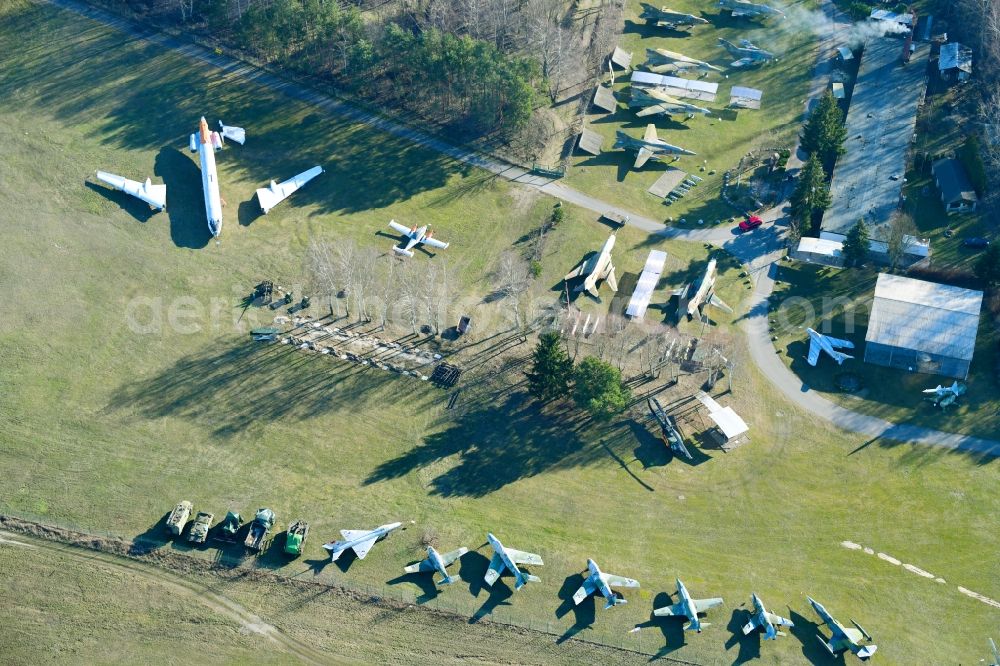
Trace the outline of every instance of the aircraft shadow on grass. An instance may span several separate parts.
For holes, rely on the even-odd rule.
[[[388,585],[395,585],[408,583],[416,586],[421,590],[421,594],[415,598],[415,603],[419,604],[423,604],[436,598],[440,591],[433,579],[439,575],[435,572],[428,572],[406,573],[390,580],[386,581]],[[419,563],[423,558],[411,563],[412,564]]]
[[[515,592],[507,585],[508,575],[501,576],[491,587],[485,586],[484,577],[490,565],[490,558],[482,554],[481,550],[491,551],[488,543],[483,543],[460,558],[459,575],[463,581],[468,582],[470,594],[478,599],[482,593],[485,598],[482,604],[469,619],[469,623],[473,624],[490,615],[501,605],[510,605],[510,599]]]
[[[256,197],[239,203],[237,216],[240,225],[245,227],[249,226],[259,218],[264,217]]]
[[[586,575],[579,573],[574,573],[565,578],[558,595],[562,602],[555,612],[556,618],[562,618],[572,611],[574,615],[574,623],[557,639],[556,643],[561,643],[573,637],[592,626],[596,617],[596,608],[595,595],[590,595],[578,605],[574,605],[573,596],[583,583]]]
[[[832,658],[829,653],[817,639],[817,637],[823,638],[820,628],[821,625],[790,609],[788,617],[795,626],[786,628],[790,635],[800,642],[803,656],[812,664],[845,664],[844,654]]]
[[[739,651],[733,663],[734,666],[752,661],[760,658],[762,641],[760,632],[755,631],[748,635],[743,635],[743,627],[752,617],[751,612],[744,608],[733,610],[726,628],[729,636],[725,644],[726,651],[738,645]]]
[[[660,631],[664,645],[649,660],[654,662],[681,647],[685,644],[685,635],[682,627],[684,623],[676,620],[685,618],[661,618],[650,614],[650,619],[635,626],[642,632],[654,627]],[[671,596],[665,592],[660,592],[655,597],[653,603],[653,609],[672,605]]]
[[[170,222],[171,239],[177,247],[197,249],[207,246],[212,236],[208,229],[204,205],[204,197],[200,170],[193,160],[174,147],[164,147],[157,154],[154,166],[154,172],[167,186],[167,212]]]

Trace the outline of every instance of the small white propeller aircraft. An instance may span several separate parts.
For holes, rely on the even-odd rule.
[[[424,244],[439,249],[446,249],[449,244],[432,238],[432,232],[427,224],[419,228],[415,225],[409,228],[396,222],[395,220],[391,220],[388,226],[408,239],[407,244],[403,247],[394,247],[393,250],[397,254],[408,257],[413,257],[415,253],[411,250],[419,244]]]
[[[409,574],[436,571],[441,574],[442,578],[436,581],[437,585],[444,585],[454,583],[461,579],[457,576],[449,576],[446,569],[463,555],[468,552],[468,548],[462,547],[450,552],[442,554],[438,553],[432,546],[427,546],[427,557],[418,563],[413,564],[405,567],[404,571]]]
[[[842,348],[854,349],[854,345],[852,342],[835,338],[819,333],[811,328],[806,328],[810,339],[810,344],[807,361],[812,366],[816,366],[821,351],[825,351],[828,354],[840,365],[847,359],[853,359],[854,357],[836,350]]]
[[[302,187],[311,180],[324,172],[321,166],[315,166],[279,184],[272,180],[267,188],[260,188],[256,190],[258,201],[264,214]]]
[[[166,185],[162,184],[153,185],[149,177],[142,183],[103,171],[96,171],[96,178],[118,190],[122,191],[147,203],[150,207],[161,211],[165,209],[166,203]]]
[[[574,605],[578,605],[589,596],[599,591],[606,599],[605,609],[611,608],[617,605],[628,603],[625,599],[618,596],[612,589],[614,587],[639,588],[640,584],[636,580],[612,574],[603,573],[594,560],[588,559],[587,564],[590,574],[573,596]]]

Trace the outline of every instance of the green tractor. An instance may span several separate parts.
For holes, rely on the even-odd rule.
[[[308,536],[309,527],[308,523],[300,520],[295,520],[287,530],[284,548],[284,553],[289,556],[293,557],[297,557],[301,555],[304,544]]]

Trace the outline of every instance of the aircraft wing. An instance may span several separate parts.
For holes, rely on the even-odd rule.
[[[453,563],[459,558],[463,555],[468,552],[468,548],[462,547],[460,548],[441,555],[442,559],[445,566],[449,566]]]
[[[484,581],[488,586],[492,586],[500,576],[505,565],[499,553],[494,553],[487,571],[484,577]]]
[[[506,551],[508,556],[515,564],[536,565],[543,565],[543,560],[539,555],[509,548],[507,548]]]
[[[829,337],[831,336],[825,336],[827,341],[835,348],[854,348],[853,342],[845,340]]]
[[[808,364],[812,366],[816,366],[821,350],[821,348],[816,339],[810,336],[810,342],[807,360]]]
[[[341,530],[341,535],[345,541],[352,541],[363,537],[370,533],[370,530]]]
[[[421,572],[435,571],[435,567],[428,557],[420,562],[404,567],[404,572],[411,574]]]
[[[704,612],[708,610],[719,606],[723,604],[723,598],[711,598],[709,599],[701,599],[691,600],[698,612]]]
[[[753,58],[745,57],[730,63],[730,66],[734,68],[743,68],[749,66],[755,62]]]
[[[651,123],[648,124],[644,133],[643,140],[647,142],[654,141],[658,140],[655,124]]]
[[[610,574],[606,574],[604,578],[606,583],[611,587],[637,588],[641,587],[638,581],[626,577]]]
[[[574,593],[573,598],[574,605],[578,605],[584,601],[589,596],[595,593],[597,589],[593,582],[591,577],[587,577],[584,581],[580,588]]]
[[[647,162],[649,158],[653,156],[653,152],[642,146],[638,151],[636,159],[634,163],[634,168],[639,169]]]
[[[844,635],[839,625],[833,617],[827,612],[823,606],[808,596],[807,598],[817,614],[822,620],[832,631],[834,638],[842,638]]]
[[[743,626],[742,630],[744,635],[748,635],[750,634],[761,626],[758,620],[757,613],[751,616],[750,620],[747,624]]]
[[[388,224],[388,226],[399,233],[403,235],[409,236],[410,232],[410,229],[392,219]]]
[[[258,201],[264,214],[314,178],[324,172],[320,166],[315,166],[279,184],[272,181],[268,188],[260,188],[256,190]]]
[[[773,613],[767,612],[766,614],[767,618],[773,625],[777,625],[789,627],[793,627],[794,625],[792,621],[788,619]]]
[[[658,104],[649,106],[642,109],[636,113],[637,117],[644,117],[657,114],[670,114],[669,108],[664,104]]]
[[[681,616],[686,617],[686,606],[681,602],[674,604],[674,605],[657,609],[654,609],[654,616]]]
[[[161,210],[165,209],[166,199],[166,184],[153,184],[149,178],[143,183],[102,171],[97,171],[96,175],[98,179],[116,189],[124,192],[145,202],[152,207]]]
[[[581,276],[584,274],[589,264],[588,260],[582,261],[572,270],[564,277],[564,281],[572,280]]]
[[[378,536],[372,536],[371,538],[356,544],[352,547],[359,559],[364,559],[367,554],[373,546],[378,540]]]
[[[733,312],[732,308],[725,303],[713,293],[709,299],[709,303],[712,305],[729,313]]]
[[[605,279],[607,284],[613,291],[617,292],[618,288],[616,279],[614,266],[609,264],[610,268],[607,274]]]
[[[438,240],[434,238],[425,238],[423,242],[426,245],[440,249],[446,249],[449,244]]]

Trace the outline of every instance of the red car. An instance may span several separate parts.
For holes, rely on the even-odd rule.
[[[750,217],[739,223],[739,229],[743,232],[748,232],[762,225],[763,221],[760,217],[755,215]]]

